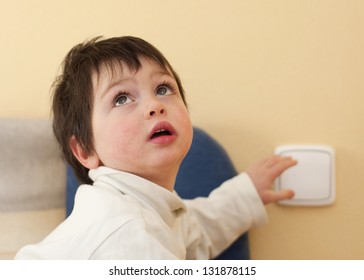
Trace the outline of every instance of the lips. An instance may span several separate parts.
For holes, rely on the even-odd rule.
[[[155,125],[151,131],[148,137],[149,140],[155,143],[159,143],[161,144],[166,143],[171,140],[175,138],[176,134],[175,130],[171,124],[167,122],[160,122]]]
[[[155,138],[163,136],[167,136],[172,135],[170,131],[169,130],[161,129],[152,134],[151,139],[155,139]]]

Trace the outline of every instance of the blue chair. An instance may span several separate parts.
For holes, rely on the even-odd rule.
[[[236,175],[237,173],[228,155],[222,146],[214,139],[203,130],[195,127],[194,130],[194,136],[191,148],[181,165],[176,181],[175,188],[176,192],[183,198],[189,199],[199,196],[206,196],[215,188],[228,179]],[[248,239],[248,234],[245,233],[220,255],[216,258],[222,260],[245,260],[250,259],[250,255]],[[67,175],[67,215],[70,214],[73,208],[73,203],[76,190],[79,184],[73,173],[72,169],[68,166]]]

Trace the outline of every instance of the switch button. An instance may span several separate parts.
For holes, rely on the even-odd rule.
[[[276,189],[292,189],[295,193],[294,199],[280,201],[279,204],[286,205],[293,205],[312,206],[327,205],[333,203],[335,199],[335,177],[334,150],[328,146],[319,146],[288,145],[286,146],[280,146],[276,148],[275,153],[284,156],[289,156],[298,161],[297,165],[287,170],[280,176],[276,179]]]

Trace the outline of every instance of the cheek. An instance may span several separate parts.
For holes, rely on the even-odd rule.
[[[124,158],[128,156],[129,153],[134,153],[138,150],[135,149],[136,143],[135,135],[137,135],[139,129],[140,129],[138,125],[129,120],[122,121],[124,122],[116,121],[115,122],[111,121],[105,122],[97,128],[95,130],[95,149],[104,163],[105,164],[115,158],[122,154]]]
[[[188,111],[186,107],[184,105],[182,106],[178,106],[180,107],[176,108],[175,112],[177,112],[177,117],[180,123],[183,125],[184,129],[188,129],[187,130],[192,127],[191,119]]]
[[[188,149],[189,149],[190,146],[192,141],[193,131],[192,122],[188,111],[187,108],[183,107],[178,110],[178,117],[177,115],[178,122],[181,126],[182,132],[186,141],[186,143],[185,143]]]

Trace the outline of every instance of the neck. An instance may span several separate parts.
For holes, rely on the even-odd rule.
[[[145,178],[160,186],[172,192],[174,189],[174,184],[176,181],[176,176],[177,174],[173,176],[166,176],[163,174],[162,176],[158,176],[158,178]]]
[[[174,185],[175,183],[178,170],[179,169],[167,172],[158,172],[157,175],[152,174],[146,175],[139,175],[142,177],[172,192],[174,189]]]

